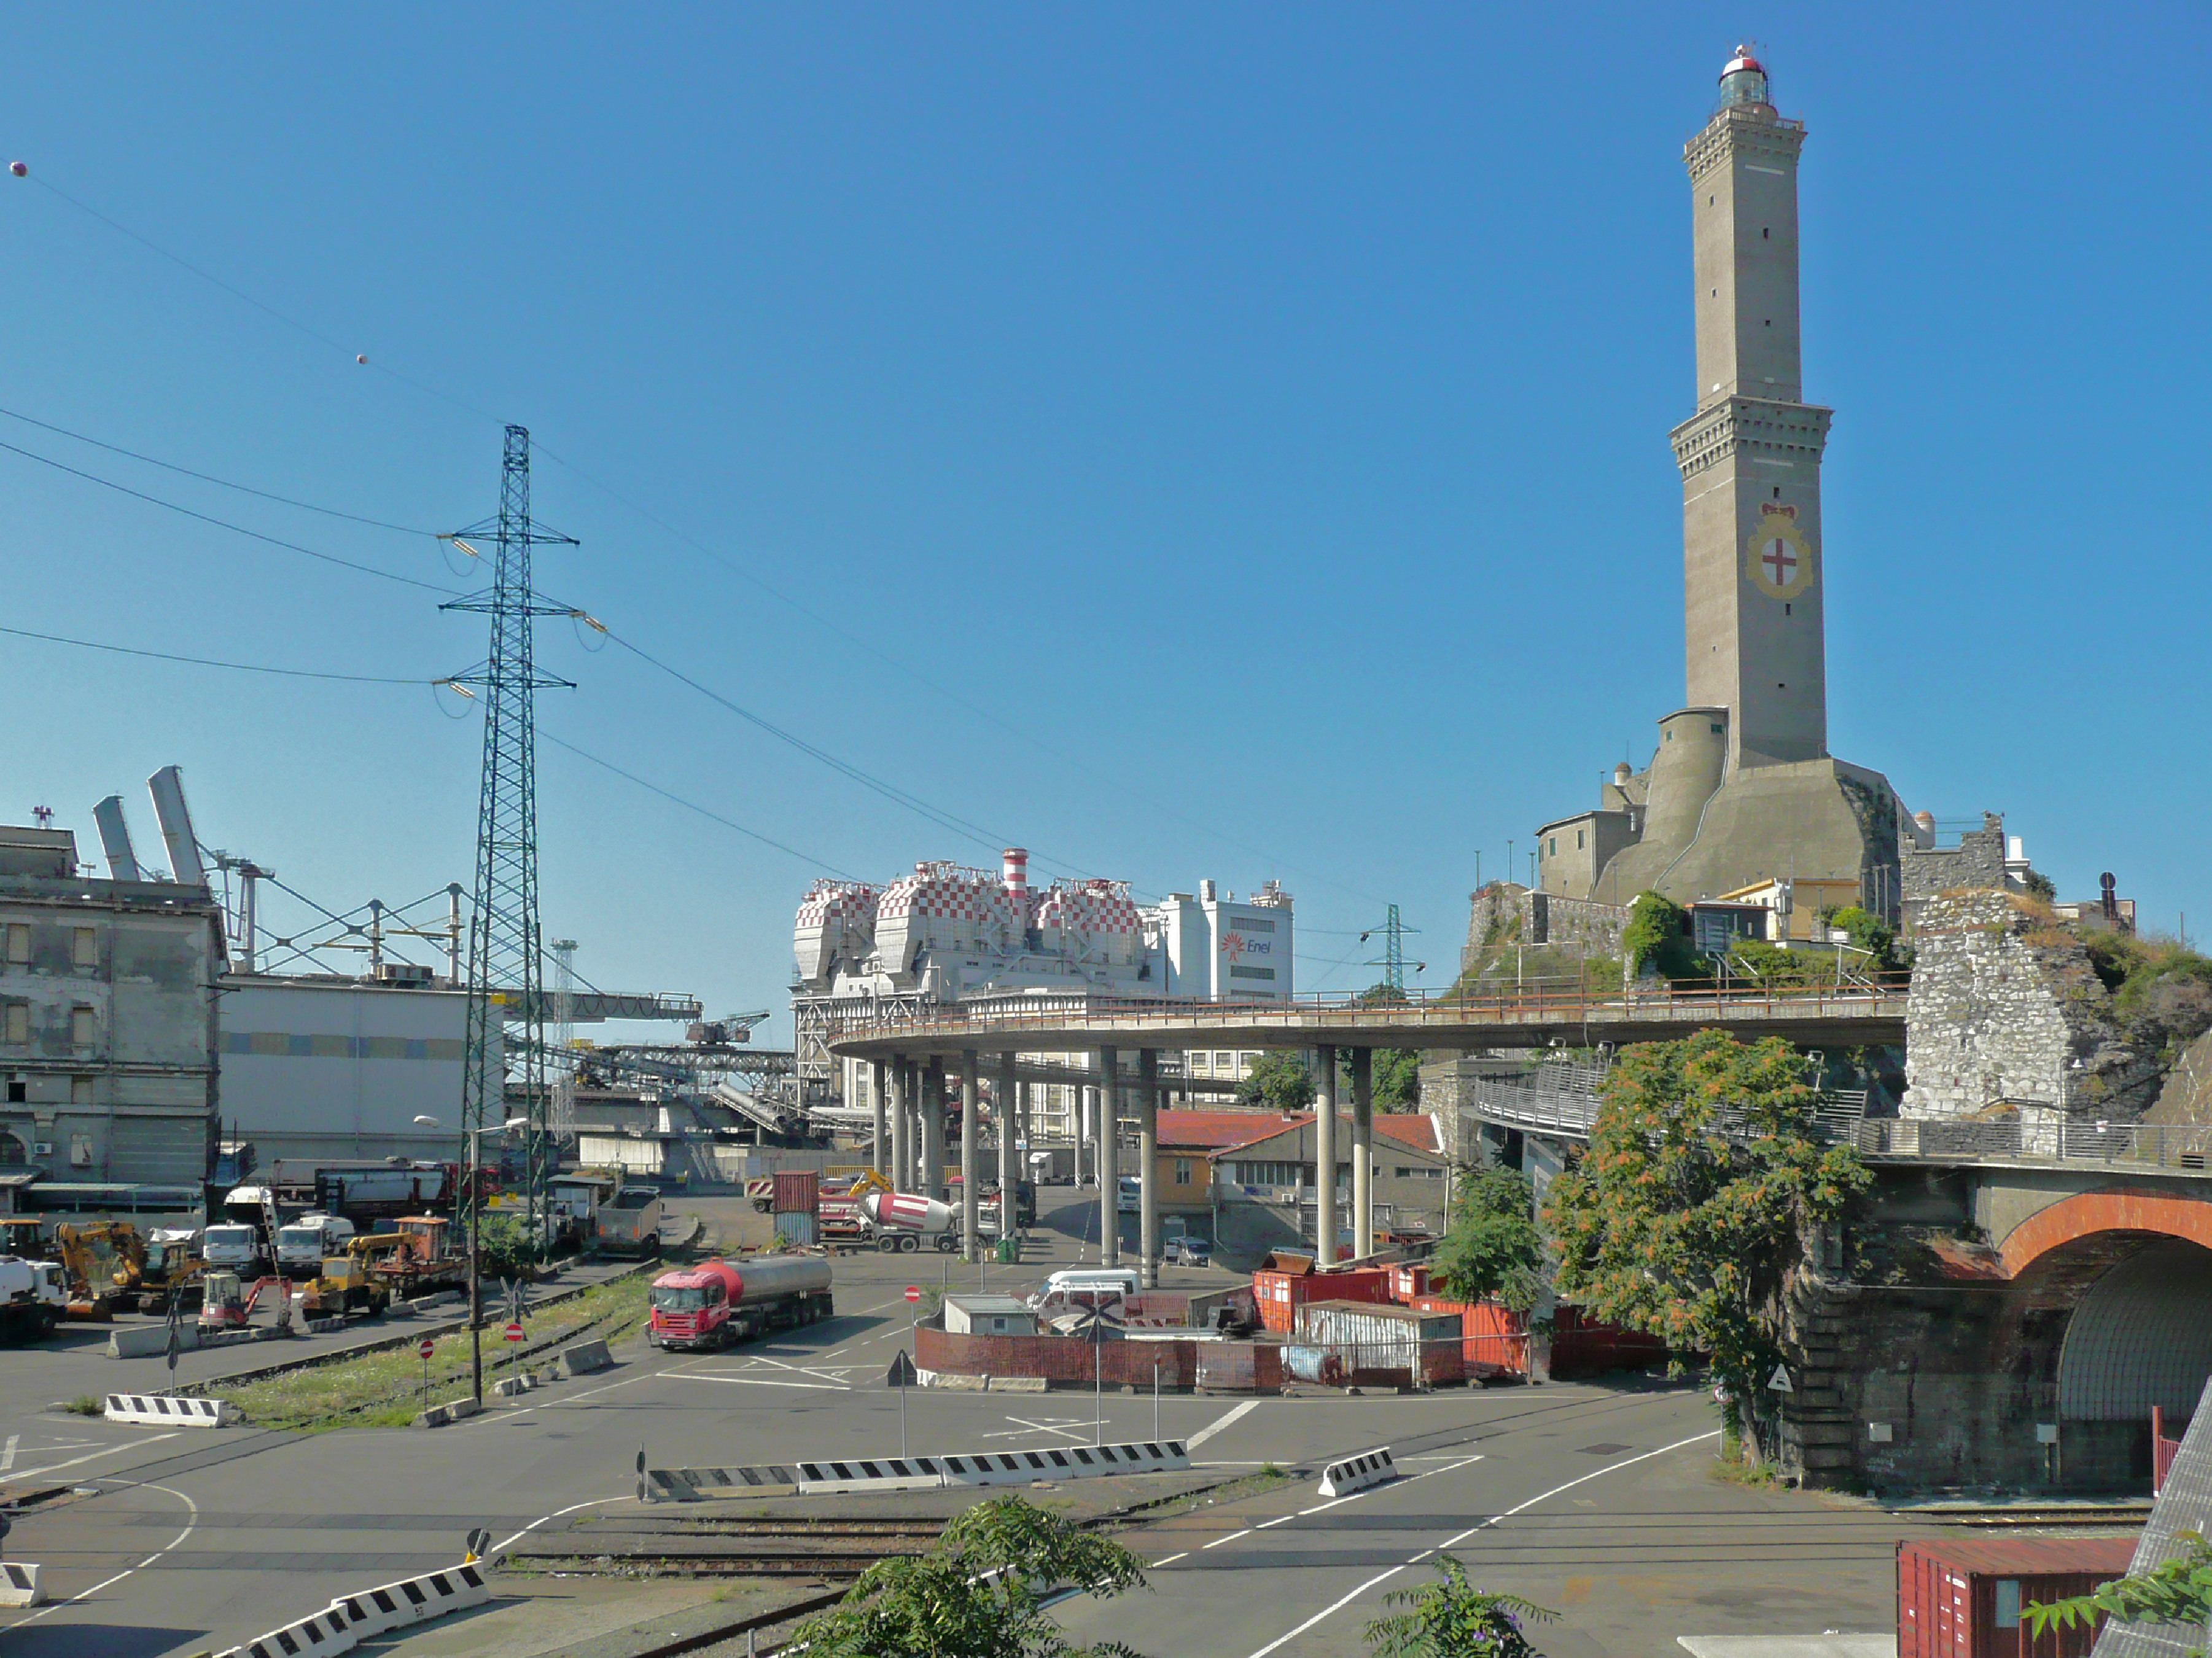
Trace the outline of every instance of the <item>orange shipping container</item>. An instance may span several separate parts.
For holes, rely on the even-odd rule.
[[[1901,1543],[1896,1551],[1898,1658],[2087,1658],[2094,1644],[2099,1625],[2050,1630],[2031,1641],[2023,1607],[2085,1593],[2125,1575],[2135,1544],[2129,1537],[1944,1539]]]

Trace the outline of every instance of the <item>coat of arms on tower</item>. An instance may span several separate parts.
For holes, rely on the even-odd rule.
[[[1761,503],[1760,519],[1747,544],[1746,575],[1753,586],[1764,595],[1780,601],[1793,598],[1811,585],[1814,574],[1814,556],[1809,543],[1796,524],[1796,509],[1792,506]]]

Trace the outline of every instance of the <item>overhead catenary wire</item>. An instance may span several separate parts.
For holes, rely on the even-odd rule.
[[[313,503],[241,483],[114,444],[14,410],[0,407],[0,416],[156,468],[271,502],[370,527],[388,530],[405,535],[436,538],[437,531],[395,523]]]
[[[204,667],[285,677],[357,683],[418,686],[447,684],[452,677],[419,677],[366,675],[227,661],[88,640],[8,626],[0,626],[0,634],[24,639]]]
[[[400,574],[285,540],[147,493],[9,443],[0,441],[0,449],[106,489],[250,539],[379,579],[455,597],[466,597],[466,591]]]

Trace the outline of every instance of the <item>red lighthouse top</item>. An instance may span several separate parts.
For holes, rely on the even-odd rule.
[[[1764,74],[1763,67],[1753,54],[1753,48],[1746,44],[1740,44],[1735,50],[1735,55],[1723,72],[1723,76],[1746,71]]]
[[[1733,106],[1771,106],[1771,99],[1767,74],[1748,44],[1739,45],[1720,77],[1720,106],[1723,108]]]

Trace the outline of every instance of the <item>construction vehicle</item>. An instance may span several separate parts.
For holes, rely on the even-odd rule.
[[[940,1253],[952,1254],[962,1247],[962,1218],[944,1202],[916,1194],[872,1191],[860,1200],[867,1225],[866,1237],[880,1253],[916,1252],[927,1240]]]
[[[868,1219],[861,1209],[861,1201],[871,1193],[888,1193],[892,1188],[884,1176],[866,1169],[833,1187],[826,1178],[817,1190],[817,1235],[823,1242],[865,1242],[870,1236]]]
[[[157,1310],[166,1307],[172,1296],[183,1297],[182,1304],[188,1307],[197,1304],[199,1277],[207,1265],[201,1254],[201,1232],[192,1228],[156,1229],[147,1236],[139,1288],[140,1306]]]
[[[40,1339],[50,1334],[66,1313],[69,1299],[62,1266],[58,1262],[0,1254],[0,1333],[16,1339]]]
[[[322,1262],[320,1274],[305,1285],[306,1309],[319,1316],[368,1316],[386,1312],[392,1300],[391,1286],[373,1274],[365,1258],[349,1248],[346,1253],[328,1257]]]
[[[619,1188],[611,1199],[599,1207],[595,1220],[594,1247],[602,1253],[636,1255],[642,1259],[659,1255],[660,1248],[661,1206],[659,1191],[651,1187],[628,1186]]]
[[[118,1310],[135,1310],[145,1266],[144,1247],[134,1225],[126,1221],[106,1221],[81,1224],[61,1224],[55,1228],[54,1244],[70,1291],[69,1317],[80,1321],[105,1321]]]
[[[449,1220],[443,1217],[419,1216],[398,1218],[392,1231],[355,1237],[348,1246],[346,1253],[361,1260],[371,1280],[381,1284],[393,1298],[410,1298],[465,1283],[467,1272],[466,1255],[448,1252]]]
[[[351,1221],[337,1216],[313,1213],[302,1216],[281,1228],[276,1236],[276,1268],[283,1277],[296,1278],[319,1277],[324,1260],[343,1249],[357,1230]]]
[[[35,1215],[0,1216],[0,1254],[9,1255],[29,1260],[43,1260],[50,1258],[43,1221]]]
[[[648,1341],[651,1345],[677,1349],[710,1349],[727,1346],[770,1330],[794,1327],[833,1315],[830,1264],[819,1255],[747,1256],[734,1261],[719,1258],[660,1275],[651,1286]]]

